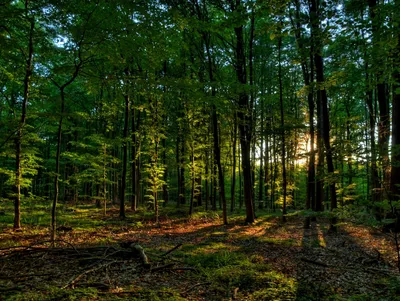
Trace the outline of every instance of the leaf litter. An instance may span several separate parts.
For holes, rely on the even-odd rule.
[[[28,228],[22,233],[7,232],[2,234],[3,245],[7,245],[5,240],[17,242],[17,246],[0,248],[0,292],[4,299],[22,300],[30,292],[45,296],[54,289],[70,291],[82,288],[91,288],[94,292],[90,297],[86,296],[81,300],[103,300],[117,298],[137,298],[132,300],[212,300],[267,300],[272,293],[275,300],[300,300],[306,289],[322,294],[314,300],[327,298],[331,295],[347,298],[358,295],[369,296],[374,300],[383,300],[391,294],[380,279],[398,278],[395,249],[390,238],[366,227],[345,223],[339,227],[338,233],[327,233],[328,222],[322,219],[312,223],[311,229],[302,229],[302,219],[292,216],[286,224],[281,224],[278,218],[265,218],[261,218],[256,224],[243,226],[239,220],[232,220],[230,225],[222,226],[219,219],[176,220],[167,218],[157,226],[149,221],[139,228],[128,224],[105,226],[92,231],[76,230],[61,233],[55,247],[46,239],[46,231],[32,233]],[[248,270],[265,280],[248,283],[242,274],[238,276],[235,266],[229,266],[234,259],[231,254],[238,254],[254,263],[250,267],[240,266],[241,271]],[[132,246],[141,246],[148,260],[147,265]],[[213,256],[220,256],[219,261],[212,261]],[[203,260],[207,256],[208,263]]]

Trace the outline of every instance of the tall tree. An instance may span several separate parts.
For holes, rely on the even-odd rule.
[[[242,165],[242,171],[244,183],[244,197],[246,209],[246,223],[253,223],[255,220],[255,212],[254,210],[252,189],[253,185],[251,177],[251,167],[250,156],[252,136],[251,129],[251,110],[248,93],[245,89],[247,82],[247,73],[245,53],[244,31],[244,27],[241,23],[246,13],[245,5],[239,0],[231,1],[231,9],[238,20],[233,20],[235,24],[241,24],[234,28],[235,36],[235,43],[234,47],[235,55],[235,61],[234,65],[238,82],[241,86],[238,98],[238,114],[239,133],[241,149]]]
[[[35,19],[34,15],[30,11],[30,4],[29,0],[26,0],[24,4],[25,4],[25,12],[24,17],[29,25],[29,29],[27,37],[28,41],[25,70],[25,76],[23,81],[24,91],[23,89],[22,109],[20,121],[17,132],[15,140],[16,158],[16,171],[15,175],[16,183],[16,196],[14,206],[14,229],[19,229],[21,226],[21,218],[20,214],[21,198],[21,190],[22,172],[21,163],[22,147],[23,131],[25,126],[27,114],[27,108],[28,104],[31,85],[31,78],[33,70],[33,63],[34,45],[33,41],[35,25]]]
[[[330,177],[329,182],[329,186],[331,202],[331,211],[337,208],[336,184],[334,174],[333,156],[330,141],[330,125],[328,107],[328,100],[324,77],[324,64],[322,54],[323,48],[321,32],[320,26],[321,22],[321,8],[319,0],[310,0],[310,18],[313,37],[314,53],[314,61],[316,74],[317,88],[317,99],[320,105],[320,114],[322,130],[322,136],[326,153],[327,167]],[[336,218],[334,215],[331,219],[331,224],[330,228],[332,231],[336,231]]]

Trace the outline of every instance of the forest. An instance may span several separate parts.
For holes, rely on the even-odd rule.
[[[400,0],[34,0],[1,0],[0,13],[0,300],[400,300],[400,95]]]

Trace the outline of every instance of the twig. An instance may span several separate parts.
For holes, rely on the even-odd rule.
[[[191,267],[175,267],[177,268],[173,268],[170,270],[181,271],[199,271],[195,268]]]
[[[176,264],[174,263],[170,263],[160,266],[155,267],[150,269],[150,272],[158,271],[160,270],[169,268],[174,266]]]
[[[177,249],[182,246],[182,243],[179,243],[178,245],[168,251],[162,255],[160,256],[165,257]]]
[[[201,283],[198,283],[190,287],[181,294],[186,294],[192,290],[193,289],[199,286],[206,285],[208,285],[212,283],[210,282],[205,282]]]
[[[73,277],[66,285],[61,288],[64,289],[65,289],[73,285],[78,281],[84,276],[88,274],[98,270],[102,268],[106,267],[115,263],[122,262],[120,261],[112,261],[93,268],[85,271],[77,276]]]
[[[105,260],[107,260],[107,258],[112,256],[122,251],[123,250],[118,250],[114,252],[107,255],[103,257],[98,259],[99,260],[89,266],[90,267],[92,267],[104,261]],[[97,258],[92,258],[95,259]]]

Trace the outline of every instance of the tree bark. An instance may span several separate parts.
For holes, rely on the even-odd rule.
[[[33,37],[34,31],[35,21],[33,16],[29,17],[29,0],[25,0],[25,17],[30,20],[30,25],[28,41],[28,51],[25,69],[24,88],[23,94],[22,109],[21,117],[17,132],[17,135],[15,140],[16,156],[16,172],[15,176],[16,180],[16,197],[14,203],[14,229],[21,229],[21,215],[20,211],[21,201],[21,193],[22,171],[21,164],[22,156],[22,145],[23,131],[25,126],[27,113],[27,108],[30,91],[31,80],[33,59],[34,50],[33,45]]]
[[[281,58],[281,54],[282,40],[281,33],[280,31],[278,41],[278,66],[279,88],[280,109],[281,141],[282,144],[281,149],[281,153],[282,175],[283,194],[282,217],[282,222],[286,222],[286,217],[287,211],[286,207],[287,189],[287,185],[286,162],[286,149],[285,140],[284,115],[283,92],[282,73]],[[282,27],[282,21],[280,25]]]
[[[232,213],[235,207],[235,202],[236,174],[236,160],[237,138],[237,115],[235,111],[234,116],[233,136],[232,154],[233,158],[233,159],[231,187],[231,207],[230,209]]]
[[[369,14],[371,20],[372,38],[372,49],[375,61],[373,63],[375,72],[374,73],[376,84],[376,93],[379,106],[378,138],[378,148],[382,169],[383,179],[380,185],[380,190],[375,201],[382,201],[386,197],[389,190],[390,180],[390,169],[388,148],[389,146],[390,128],[389,103],[386,94],[384,74],[383,75],[382,66],[386,65],[379,54],[380,44],[380,36],[382,33],[378,30],[381,28],[379,19],[377,15],[378,8],[377,5],[378,4],[377,0],[368,0]],[[378,220],[382,219],[382,209],[378,206],[374,206],[375,213]]]
[[[330,144],[330,127],[328,107],[328,102],[326,90],[324,86],[324,69],[322,53],[323,47],[322,42],[322,38],[320,35],[320,21],[319,8],[316,0],[311,0],[310,10],[311,20],[311,25],[313,33],[313,43],[315,52],[314,55],[314,59],[316,74],[317,86],[318,84],[317,97],[321,107],[322,131],[322,136],[326,152],[326,156],[328,172],[330,176],[329,185],[331,204],[331,211],[337,208],[337,200],[334,175],[334,169],[332,151]],[[331,217],[330,231],[336,231],[336,225],[337,221],[336,217]]]
[[[391,199],[397,201],[400,197],[400,26],[397,26],[397,43],[394,54],[393,83],[392,115],[392,153],[391,176]],[[400,0],[395,0],[395,12],[400,8]],[[397,23],[400,19],[397,14]]]
[[[128,134],[129,114],[130,96],[128,95],[124,95],[125,102],[124,111],[124,119],[123,138],[123,142],[122,146],[123,150],[122,175],[121,179],[120,200],[120,208],[119,215],[121,218],[125,218],[125,194],[126,190],[127,170],[128,151],[127,153],[128,145],[127,144]]]
[[[138,202],[137,197],[137,171],[136,172],[137,164],[137,132],[135,118],[135,111],[133,101],[132,99],[131,108],[131,160],[132,158],[131,165],[131,175],[132,173],[131,182],[132,189],[131,206],[132,211],[136,211],[137,209]]]
[[[248,92],[242,91],[239,93],[238,112],[238,116],[240,139],[242,158],[242,170],[244,182],[244,197],[246,209],[246,223],[253,223],[255,220],[255,216],[252,197],[251,165],[250,158],[251,134],[251,116]],[[234,28],[236,39],[236,44],[235,48],[236,58],[235,66],[237,78],[240,84],[244,87],[247,83],[245,56],[245,47],[243,35],[243,26],[239,26]],[[236,11],[241,5],[240,0],[236,0]]]

